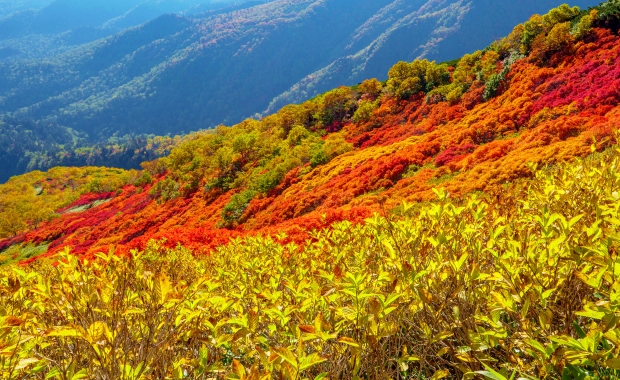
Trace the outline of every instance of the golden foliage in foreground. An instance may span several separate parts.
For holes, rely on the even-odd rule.
[[[334,229],[315,233],[315,239],[303,247],[280,244],[275,240],[258,237],[235,241],[207,257],[194,258],[184,247],[169,250],[154,240],[144,252],[134,252],[131,259],[99,254],[97,261],[83,262],[66,253],[55,266],[41,261],[31,268],[4,267],[0,278],[0,379],[52,378],[57,379],[346,379],[473,378],[479,375],[494,379],[523,378],[610,379],[620,376],[620,258],[618,251],[620,220],[620,159],[617,152],[608,152],[561,167],[536,171],[536,179],[517,184],[500,196],[472,195],[462,200],[451,200],[444,191],[437,191],[438,201],[420,206],[403,205],[396,216],[370,218],[365,225],[337,224]]]

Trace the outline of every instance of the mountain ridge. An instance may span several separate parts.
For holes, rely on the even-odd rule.
[[[54,74],[38,75],[45,67],[31,62],[33,74],[23,79],[16,75],[17,70],[8,64],[0,65],[0,77],[9,78],[14,88],[0,90],[0,106],[6,112],[16,112],[22,117],[57,120],[61,124],[80,132],[86,132],[94,141],[117,133],[185,133],[222,124],[233,124],[248,116],[273,112],[286,103],[301,101],[339,85],[353,85],[363,78],[383,75],[392,63],[400,59],[411,60],[420,54],[405,53],[409,48],[411,31],[397,28],[391,32],[392,44],[379,52],[370,53],[364,64],[348,62],[347,46],[351,44],[352,54],[357,47],[354,33],[363,32],[378,11],[397,12],[405,9],[417,15],[432,9],[440,21],[449,23],[463,17],[473,3],[460,0],[447,3],[432,1],[406,2],[402,1],[360,2],[352,12],[347,2],[341,0],[272,2],[233,13],[204,19],[185,18],[190,25],[181,37],[171,32],[165,51],[158,46],[143,45],[135,50],[135,54],[162,54],[166,61],[138,62],[130,56],[127,61],[122,59],[93,76],[80,79],[54,78]],[[433,33],[446,34],[448,30],[441,24],[437,25],[427,16],[419,18],[429,23],[430,41],[435,38]],[[50,89],[63,82],[67,92],[45,94],[40,85],[32,86],[35,77]],[[73,58],[65,58],[62,63],[48,63],[57,71],[82,73],[82,69],[63,63]],[[140,71],[127,76],[117,67],[141,64]],[[77,58],[89,53],[98,43],[74,51]],[[375,47],[386,38],[369,36],[372,41],[368,48]],[[325,80],[308,79],[308,74],[322,70],[320,77]],[[436,56],[439,61],[455,58],[451,52],[449,56]],[[109,80],[113,77],[124,78],[121,85]],[[336,24],[340,29],[324,29],[327,24]],[[276,77],[269,75],[271,67],[281,74]],[[334,61],[340,66],[337,71],[329,70]],[[26,94],[37,94],[38,98],[30,100]],[[169,109],[165,115],[157,112],[165,107]],[[201,42],[219,40],[220,44]],[[395,15],[386,13],[387,20]],[[536,8],[545,5],[537,2]],[[301,17],[297,12],[307,12]],[[356,71],[355,67],[366,67]]]

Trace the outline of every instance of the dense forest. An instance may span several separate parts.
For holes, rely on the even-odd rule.
[[[620,151],[618,145],[620,114],[620,0],[611,0],[589,10],[562,5],[530,18],[487,47],[446,63],[422,59],[394,62],[384,80],[366,79],[357,85],[337,87],[299,104],[291,104],[270,115],[193,134],[172,143],[169,155],[142,163],[141,171],[99,167],[55,168],[14,177],[0,187],[0,375],[4,379],[317,379],[579,379],[608,380],[620,377]]]
[[[129,169],[139,169],[142,162],[164,156],[169,153],[170,149],[184,139],[191,138],[189,135],[182,138],[178,136],[173,137],[138,135],[127,135],[120,137],[112,137],[102,142],[93,144],[83,135],[78,134],[53,122],[35,122],[29,119],[21,120],[17,118],[3,117],[0,121],[0,144],[3,148],[0,152],[0,161],[4,163],[0,168],[0,182],[4,182],[12,176],[35,170],[46,170],[56,166],[108,166]]]

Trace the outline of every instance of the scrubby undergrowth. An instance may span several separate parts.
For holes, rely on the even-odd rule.
[[[620,224],[620,159],[617,151],[608,151],[577,162],[536,171],[535,179],[516,183],[495,194],[478,193],[458,200],[438,189],[436,201],[415,206],[405,203],[390,217],[375,216],[358,226],[344,221],[330,229],[314,232],[306,245],[281,244],[277,238],[247,237],[220,247],[210,256],[195,257],[185,247],[167,248],[153,240],[143,252],[134,251],[129,257],[99,254],[95,260],[81,261],[68,252],[28,267],[3,267],[0,276],[0,359],[4,379],[38,378],[147,379],[182,378],[209,379],[285,379],[472,378],[477,375],[501,379],[514,373],[526,378],[609,379],[620,376],[620,258],[618,251]]]

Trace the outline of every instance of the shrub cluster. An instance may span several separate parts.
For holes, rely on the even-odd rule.
[[[454,200],[443,190],[436,190],[437,200],[427,204],[404,204],[387,217],[374,216],[359,226],[344,221],[327,230],[317,231],[305,245],[281,244],[277,238],[248,237],[220,247],[212,255],[195,258],[182,246],[170,249],[153,240],[143,252],[134,251],[129,258],[100,253],[95,260],[82,261],[67,253],[27,268],[2,267],[0,278],[0,379],[165,379],[253,379],[472,378],[479,374],[493,379],[524,378],[612,379],[620,375],[620,256],[618,252],[620,237],[620,156],[615,150],[567,165],[536,170],[534,179],[517,183],[497,194],[476,194]]]

